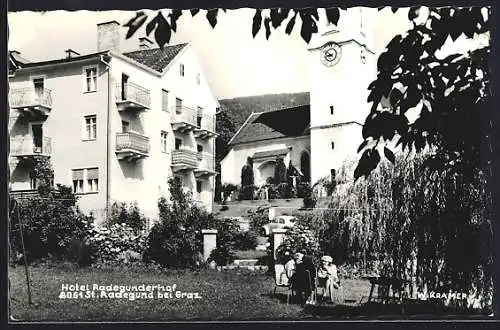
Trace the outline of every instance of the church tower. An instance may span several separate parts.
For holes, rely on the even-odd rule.
[[[336,26],[326,22],[326,17],[320,17],[319,32],[314,35],[309,44],[310,96],[311,174],[311,184],[324,177],[331,178],[339,169],[346,158],[356,158],[358,146],[362,141],[362,126],[370,110],[370,105],[367,101],[368,92],[367,87],[376,77],[376,59],[373,49],[373,25],[376,9],[356,7],[345,10],[341,10],[339,22]]]

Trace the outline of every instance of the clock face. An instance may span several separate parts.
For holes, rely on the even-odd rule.
[[[332,66],[338,63],[340,59],[341,55],[341,47],[337,44],[333,42],[330,42],[323,46],[322,50],[321,51],[321,59],[322,63],[326,66]]]

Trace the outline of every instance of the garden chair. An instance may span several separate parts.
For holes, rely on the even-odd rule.
[[[344,288],[339,277],[337,284],[339,287],[338,289],[332,288],[332,292],[330,293],[330,297],[325,297],[325,293],[327,292],[327,289],[325,285],[321,285],[318,276],[316,276],[314,286],[315,286],[314,291],[314,299],[316,303],[320,305],[327,299],[329,299],[331,303],[343,303],[344,301],[345,296],[344,292]],[[318,301],[318,291],[321,289],[322,292],[320,301]],[[316,269],[316,274],[318,273]]]
[[[294,291],[290,282],[289,280],[287,283],[283,283],[282,276],[285,272],[285,268],[283,264],[275,264],[274,269],[274,278],[275,284],[273,294],[274,298],[276,296],[276,292],[278,288],[284,288],[286,289],[287,297],[287,304],[289,304],[290,300],[290,296],[293,296]]]

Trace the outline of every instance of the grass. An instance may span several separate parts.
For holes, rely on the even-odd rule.
[[[12,316],[21,321],[147,321],[206,320],[286,320],[374,318],[389,314],[396,318],[401,318],[401,306],[386,306],[376,305],[364,306],[326,305],[313,309],[294,303],[287,305],[285,291],[281,288],[277,297],[270,294],[274,288],[274,280],[268,275],[245,270],[229,271],[203,270],[198,272],[169,270],[165,271],[140,269],[112,268],[105,269],[66,267],[51,267],[43,266],[30,267],[33,306],[28,304],[24,268],[19,266],[8,269],[12,292]],[[98,298],[90,299],[59,299],[62,284],[80,284],[117,285],[176,285],[178,291],[199,293],[201,299],[174,298],[170,299],[139,299],[135,300]],[[369,282],[362,280],[343,280],[344,299],[359,302],[362,296],[368,295],[370,287]],[[432,309],[424,312],[432,314]]]

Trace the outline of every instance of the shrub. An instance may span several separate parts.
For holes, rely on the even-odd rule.
[[[303,206],[308,209],[310,209],[314,208],[317,202],[317,198],[314,194],[313,189],[310,187],[308,186],[303,188],[304,197],[303,198]]]
[[[250,230],[245,232],[240,232],[235,235],[233,239],[234,244],[234,248],[237,250],[251,250],[256,248],[257,244],[257,235],[255,231],[254,230]]]
[[[20,243],[20,221],[23,226],[23,235],[27,257],[30,262],[38,259],[47,258],[80,262],[82,257],[86,254],[84,243],[88,236],[88,229],[94,219],[81,213],[77,206],[77,200],[70,187],[59,185],[55,189],[45,185],[39,190],[39,194],[17,202],[17,210],[12,213],[11,220],[10,240],[13,251],[16,255],[23,255]],[[77,252],[75,242],[80,242],[80,248]]]
[[[229,184],[225,184],[222,186],[223,200],[224,201],[236,191],[238,190],[238,186],[228,183]]]
[[[253,185],[249,185],[245,186],[242,186],[242,187],[239,193],[238,199],[241,200],[252,200],[254,199],[256,187]]]
[[[285,183],[280,183],[277,187],[278,194],[279,198],[285,199],[290,198],[294,198],[296,194],[295,188],[289,183],[283,182]]]
[[[132,203],[128,204],[118,202],[114,202],[111,206],[110,211],[110,215],[105,224],[109,227],[118,224],[125,224],[131,228],[137,234],[144,230],[146,226],[146,219],[141,212],[136,203]]]
[[[297,185],[297,196],[298,198],[302,198],[306,197],[310,190],[310,183],[308,182],[299,182]]]
[[[269,218],[267,213],[265,209],[264,208],[260,208],[255,211],[249,210],[248,209],[247,216],[248,217],[250,224],[250,230],[255,232],[259,232],[260,228],[264,225],[268,223],[269,223]]]
[[[110,261],[129,262],[127,254],[136,253],[134,254],[142,255],[145,249],[146,235],[144,232],[137,233],[136,229],[124,223],[120,224],[115,224],[107,226],[97,226],[93,224],[90,231],[89,242],[99,261]]]
[[[277,252],[277,259],[282,260],[287,259],[286,253],[289,252],[293,253],[300,252],[310,255],[317,259],[322,255],[322,251],[320,250],[320,246],[319,241],[314,232],[310,228],[310,227],[304,224],[299,221],[297,221],[296,225],[291,228],[288,232],[284,239],[282,244],[278,247]]]
[[[254,185],[253,160],[250,158],[251,157],[247,158],[247,163],[242,167],[241,172],[241,185],[242,187],[246,186],[250,186]]]
[[[209,259],[208,257],[208,262],[215,261],[216,264],[220,266],[224,266],[228,264],[233,262],[235,258],[235,254],[233,250],[228,250],[222,247],[218,246],[211,252]]]
[[[285,182],[287,182],[287,168],[283,160],[283,158],[277,158],[276,161],[274,171],[274,182],[275,184],[279,184]]]
[[[161,197],[158,203],[160,216],[160,221],[155,224],[148,235],[144,256],[144,260],[148,262],[154,261],[163,267],[183,268],[190,267],[196,267],[199,263],[200,254],[203,248],[202,235],[202,229],[218,229],[217,240],[219,255],[227,255],[229,261],[233,248],[232,244],[234,235],[238,232],[238,225],[234,219],[218,219],[195,205],[190,195],[183,191],[179,178],[174,178],[169,181],[170,193],[170,202]]]

